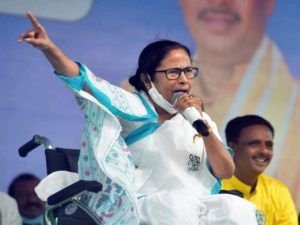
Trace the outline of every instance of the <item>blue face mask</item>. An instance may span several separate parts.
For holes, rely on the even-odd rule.
[[[151,88],[148,91],[149,94],[152,100],[159,106],[169,113],[173,115],[174,114],[178,112],[174,109],[174,108],[172,104],[167,101],[158,91],[155,87],[151,80],[149,75],[148,74],[148,78],[151,84]]]

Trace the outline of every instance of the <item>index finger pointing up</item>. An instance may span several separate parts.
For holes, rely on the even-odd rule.
[[[36,17],[33,15],[31,11],[29,11],[25,14],[27,14],[27,16],[31,22],[34,27],[36,27],[40,26],[40,24]]]

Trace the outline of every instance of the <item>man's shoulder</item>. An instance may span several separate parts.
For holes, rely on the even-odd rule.
[[[275,178],[263,173],[264,174],[259,175],[258,179],[261,181],[269,183],[279,184],[283,184],[282,182]]]
[[[281,189],[288,190],[287,186],[284,183],[277,179],[272,177],[265,174],[261,174],[258,178],[258,179],[260,183],[260,184],[265,186],[269,189],[277,189],[275,190]]]
[[[239,191],[243,190],[243,192],[250,192],[251,186],[244,183],[237,178],[238,177],[232,176],[231,178],[227,179],[222,179],[221,183],[222,187],[222,190],[239,190]]]
[[[293,220],[296,215],[295,206],[291,195],[289,190],[285,184],[278,180],[274,178],[264,174],[260,175],[259,180],[261,183],[260,187],[264,189],[264,190],[260,189],[261,193],[260,193],[262,198],[264,199],[268,199],[267,201],[268,207],[271,207],[276,215],[280,217],[285,217],[287,222],[288,221]],[[272,202],[272,204],[268,203]]]

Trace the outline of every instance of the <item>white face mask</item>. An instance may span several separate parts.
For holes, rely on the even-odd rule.
[[[174,109],[174,108],[172,104],[170,103],[159,93],[150,79],[150,77],[148,74],[148,78],[151,84],[151,88],[148,91],[149,94],[153,101],[162,108],[166,111],[171,114],[174,114],[178,112]]]

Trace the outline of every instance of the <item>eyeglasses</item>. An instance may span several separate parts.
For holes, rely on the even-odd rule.
[[[183,71],[187,79],[194,79],[198,74],[198,68],[196,67],[186,67],[184,68],[172,68],[164,70],[159,70],[154,72],[162,72],[166,74],[167,79],[172,80],[178,80],[180,76]]]

